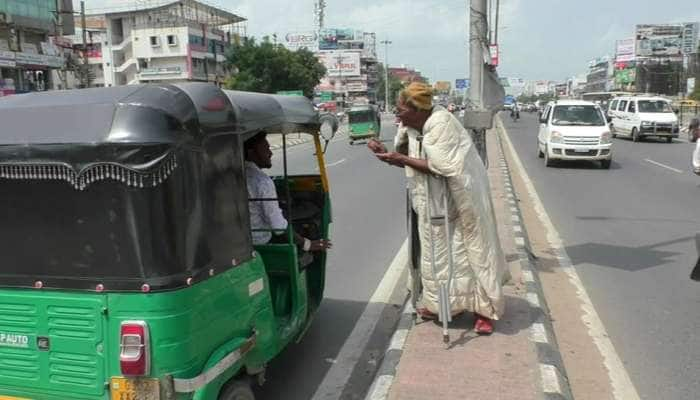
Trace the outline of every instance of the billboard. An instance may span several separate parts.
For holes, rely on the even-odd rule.
[[[434,85],[434,88],[436,92],[447,93],[449,93],[451,89],[451,82],[447,81],[436,81]]]
[[[684,23],[683,40],[683,48],[682,50],[683,54],[692,54],[698,52],[699,39],[700,31],[700,23]]]
[[[616,62],[627,62],[631,61],[635,59],[635,38],[627,38],[629,39],[617,40],[616,43]]]
[[[683,42],[684,24],[650,24],[648,25],[637,25],[635,38],[636,40],[636,55],[639,57],[664,56],[669,57],[680,56],[683,48]]]
[[[351,29],[324,29],[320,31],[319,40],[319,50],[360,50],[364,48],[365,42],[364,33],[360,31],[356,31]]]
[[[285,47],[293,51],[303,48],[307,48],[312,51],[316,51],[318,46],[317,33],[310,31],[306,31],[304,32],[291,32],[285,35],[284,40]]]
[[[351,51],[327,51],[317,53],[318,60],[327,68],[327,76],[332,77],[356,77],[361,75],[360,53]]]
[[[468,79],[456,79],[455,82],[455,88],[459,90],[464,90],[469,88],[470,86],[470,80]]]

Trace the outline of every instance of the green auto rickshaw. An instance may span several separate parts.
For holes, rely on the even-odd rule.
[[[355,140],[371,138],[379,138],[381,133],[381,117],[377,106],[373,105],[357,105],[359,106],[354,106],[347,112],[348,120],[349,132],[348,132],[350,143],[353,144]]]
[[[250,384],[262,381],[266,365],[291,342],[301,339],[324,295],[326,253],[305,253],[292,242],[292,229],[311,239],[328,238],[331,204],[321,142],[322,127],[310,101],[304,98],[226,91],[205,83],[158,84],[37,93],[0,98],[0,190],[0,229],[0,365],[0,399],[121,399],[207,399],[238,400],[255,399]],[[278,200],[248,198],[242,148],[245,140],[261,130],[283,136],[290,133],[312,134],[319,174],[288,176],[285,155],[282,175],[274,178],[289,227],[284,241],[254,247],[251,237],[249,202]]]

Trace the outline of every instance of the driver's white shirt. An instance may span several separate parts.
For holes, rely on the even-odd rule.
[[[251,229],[263,229],[286,230],[288,222],[284,217],[277,201],[249,201]],[[266,174],[253,162],[245,161],[245,167],[248,193],[249,199],[278,199],[274,183],[270,177]],[[264,244],[269,242],[272,237],[272,232],[253,231],[252,236],[253,244]]]
[[[700,174],[700,138],[696,143],[696,147],[693,153],[692,162],[694,171],[696,174]]]

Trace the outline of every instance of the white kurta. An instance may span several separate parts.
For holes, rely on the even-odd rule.
[[[452,315],[464,311],[474,312],[492,319],[498,319],[503,315],[505,303],[501,285],[510,278],[498,237],[486,170],[472,143],[470,136],[455,117],[442,107],[435,107],[423,130],[422,151],[418,131],[401,126],[395,140],[396,148],[408,143],[408,155],[413,158],[427,159],[430,169],[436,178],[431,179],[431,194],[434,199],[439,192],[436,187],[446,178],[450,198],[449,215],[454,268],[450,291],[450,307]],[[449,269],[445,226],[429,223],[427,193],[428,175],[406,167],[406,174],[409,180],[413,208],[417,215],[421,254],[421,263],[420,267],[423,287],[421,305],[438,314],[438,288],[440,283],[448,280]],[[432,259],[434,251],[436,274],[433,274]],[[431,229],[433,246],[431,250]]]

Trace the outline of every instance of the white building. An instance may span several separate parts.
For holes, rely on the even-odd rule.
[[[193,0],[179,0],[140,9],[120,10],[98,15],[90,15],[86,24],[87,38],[87,52],[90,74],[90,86],[116,86],[149,82],[207,81],[221,83],[229,73],[225,64],[225,51],[245,33],[244,18],[227,11]],[[78,32],[72,39],[77,49],[83,49],[79,19],[76,23]],[[79,62],[84,62],[81,55]]]

